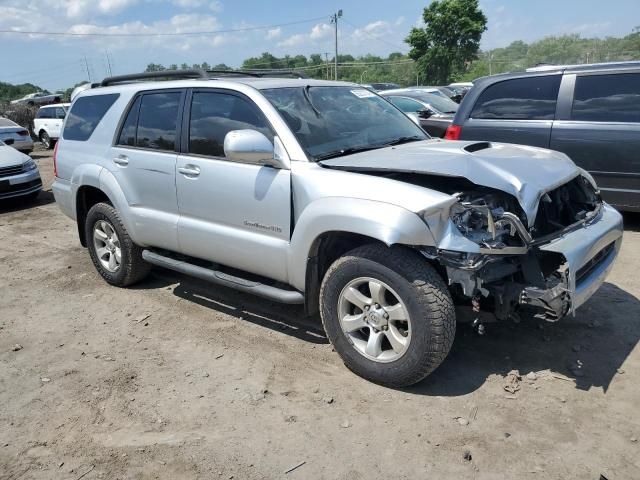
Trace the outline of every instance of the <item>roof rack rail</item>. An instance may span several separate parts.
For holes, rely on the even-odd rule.
[[[223,75],[248,76],[260,78],[269,77],[277,77],[304,78],[308,78],[304,73],[294,70],[253,70],[249,69],[245,70],[240,69],[238,70],[207,70],[206,73],[216,75]]]
[[[285,77],[302,79],[303,78],[309,78],[305,74],[294,70],[206,70],[190,69],[192,70],[168,70],[152,72],[147,72],[109,77],[105,78],[98,86],[104,87],[117,84],[157,79],[208,79],[218,76],[255,77],[259,78],[268,77]]]
[[[109,77],[105,78],[99,85],[103,87],[120,83],[125,83],[143,80],[156,79],[186,79],[209,78],[209,76],[204,70],[164,70],[166,71],[147,72]]]

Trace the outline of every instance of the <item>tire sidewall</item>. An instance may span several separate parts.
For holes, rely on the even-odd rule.
[[[339,268],[329,273],[323,283],[321,299],[322,317],[327,336],[348,367],[357,374],[376,383],[393,384],[397,379],[405,376],[407,372],[416,370],[422,365],[425,352],[429,352],[431,348],[432,329],[429,319],[429,312],[419,300],[418,294],[412,282],[388,266],[366,258],[358,257],[343,257]],[[407,309],[411,323],[411,339],[407,351],[399,358],[391,362],[381,363],[368,359],[357,351],[340,326],[338,307],[339,296],[345,286],[352,280],[359,277],[372,277],[389,285],[399,296]]]
[[[106,204],[101,203],[93,206],[88,212],[85,223],[85,236],[90,256],[95,267],[99,274],[109,283],[113,285],[119,285],[123,284],[127,274],[126,270],[127,266],[130,262],[130,254],[128,246],[125,243],[126,233],[121,227],[119,222],[112,207]],[[121,261],[120,266],[116,272],[110,272],[103,267],[96,252],[93,237],[93,232],[95,224],[100,220],[108,222],[116,233],[120,242],[121,254]]]
[[[51,142],[51,140],[49,136],[46,131],[43,131],[40,136],[40,138],[41,142],[46,149],[50,149],[52,145]]]

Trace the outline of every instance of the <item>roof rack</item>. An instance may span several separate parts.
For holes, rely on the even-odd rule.
[[[164,70],[166,71],[146,72],[135,74],[131,74],[118,76],[108,77],[103,80],[100,85],[103,87],[120,83],[125,83],[142,80],[157,79],[184,79],[205,78],[209,78],[206,72],[199,70]]]
[[[102,87],[123,83],[128,83],[138,81],[165,79],[169,80],[186,79],[207,79],[214,78],[218,76],[257,77],[257,78],[274,77],[308,78],[305,74],[292,70],[285,71],[279,70],[206,70],[190,69],[192,70],[168,70],[152,72],[147,72],[109,77],[105,78],[99,85]]]

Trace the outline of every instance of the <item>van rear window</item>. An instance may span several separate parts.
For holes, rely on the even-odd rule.
[[[94,95],[79,98],[73,105],[67,119],[62,137],[67,140],[85,141],[89,139],[98,124],[119,96],[119,94],[106,94],[104,95]]]

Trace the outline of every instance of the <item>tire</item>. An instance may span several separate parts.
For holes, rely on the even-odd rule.
[[[445,283],[433,267],[416,252],[404,247],[396,246],[390,248],[383,245],[369,244],[352,250],[334,262],[325,274],[320,291],[320,306],[323,325],[328,338],[349,369],[361,377],[378,384],[395,388],[409,386],[422,380],[437,368],[447,356],[454,341],[456,322],[454,304]],[[386,331],[376,331],[372,326],[372,317],[368,317],[366,327],[351,333],[345,333],[341,321],[346,292],[350,285],[356,286],[361,281],[365,282],[364,290],[370,289],[370,299],[381,298],[372,293],[371,282],[383,284],[387,293],[382,294],[384,304],[390,304],[393,298],[399,300],[398,305],[387,306],[385,311],[396,312],[399,304],[403,309],[404,315],[408,315],[410,327],[401,328],[402,322],[393,327],[394,313],[385,313],[388,317]],[[363,341],[367,346],[373,332],[378,336],[382,334],[387,337],[386,345],[392,349],[384,350],[385,338],[381,340],[382,352],[375,360],[361,352]],[[398,354],[390,342],[392,330],[404,334],[401,338],[405,345],[403,354]],[[354,307],[352,319],[361,314],[366,316],[365,308]]]
[[[152,266],[142,259],[142,249],[133,242],[125,228],[115,208],[108,203],[98,203],[89,210],[85,223],[85,236],[90,256],[96,269],[106,282],[114,286],[125,287],[141,281],[147,276]],[[94,240],[94,231],[98,226],[103,233],[115,232],[115,240],[107,244],[104,236],[98,241]],[[112,256],[115,261],[115,269],[111,270],[104,263],[110,261]],[[97,245],[106,249],[113,248],[113,252],[99,254]],[[120,252],[120,262],[116,261],[118,248]]]
[[[52,148],[53,148],[53,143],[51,139],[46,131],[42,131],[40,134],[40,140],[44,148],[48,150]]]

